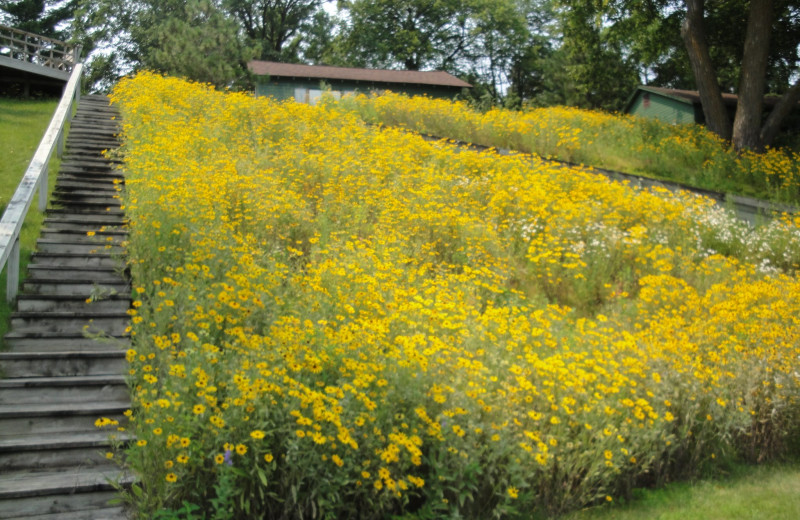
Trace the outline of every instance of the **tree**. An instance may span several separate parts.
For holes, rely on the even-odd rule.
[[[591,0],[570,0],[568,8],[560,10],[560,20],[563,39],[560,50],[564,64],[564,73],[571,88],[567,93],[566,104],[594,108],[601,108],[609,110],[619,110],[639,81],[639,62],[630,50],[630,43],[619,29],[620,13],[613,4]]]
[[[89,64],[90,77],[106,82],[132,70],[150,69],[224,87],[247,81],[246,63],[256,52],[241,42],[238,24],[223,11],[218,0],[137,0],[122,2],[118,0],[83,0],[77,14],[75,26],[76,37],[86,42],[92,49],[105,48],[113,51],[94,54]]]
[[[65,40],[70,36],[62,27],[67,21],[71,20],[79,0],[56,1],[34,0],[20,0],[16,1],[6,0],[0,0],[0,13],[2,22],[21,30],[56,39]]]
[[[470,23],[474,8],[474,2],[457,0],[344,0],[339,6],[348,13],[350,22],[345,29],[345,45],[349,60],[354,65],[381,68],[402,68],[408,70],[440,69],[452,71],[456,69],[456,63],[466,50],[472,37]]]
[[[751,0],[741,14],[747,19],[739,78],[737,107],[732,126],[727,113],[718,109],[722,104],[721,93],[715,80],[715,68],[708,56],[708,48],[703,23],[707,7],[704,0],[686,0],[686,16],[682,29],[682,33],[700,94],[707,123],[710,129],[724,138],[731,138],[735,150],[750,149],[758,151],[773,141],[783,120],[800,99],[800,80],[795,80],[794,84],[785,89],[783,96],[762,125],[763,101],[768,78],[769,57],[773,48],[770,43],[772,33],[780,34],[781,47],[787,45],[792,49],[790,61],[795,69],[798,62],[797,50],[800,39],[797,30],[798,7],[795,2],[776,0]],[[783,29],[788,18],[795,23],[788,25],[790,33]]]
[[[162,21],[151,28],[155,42],[142,57],[142,64],[148,68],[191,79],[210,83],[218,87],[227,86],[242,78],[246,63],[251,55],[238,43],[236,22],[228,17],[208,0],[190,0],[185,3],[182,16],[173,16]]]
[[[337,28],[343,23],[338,18],[330,15],[320,8],[302,28],[303,37],[300,46],[300,53],[302,61],[309,64],[343,66],[347,65],[346,59],[341,50],[341,40]]]
[[[302,39],[302,29],[311,23],[314,15],[320,8],[322,0],[225,0],[224,7],[240,24],[251,46],[259,45],[260,49],[260,59],[265,60],[294,62],[299,60],[299,50]]]
[[[517,4],[526,27],[525,41],[517,48],[509,67],[508,74],[508,80],[509,86],[507,95],[514,99],[511,104],[522,102],[530,102],[541,103],[555,85],[550,85],[548,81],[554,77],[555,70],[547,70],[549,65],[555,58],[555,39],[551,32],[556,23],[556,16],[552,0],[519,0]],[[554,104],[565,103],[562,99]]]
[[[731,139],[736,150],[747,148],[758,150],[772,142],[782,122],[800,98],[800,89],[797,85],[800,36],[800,7],[796,0],[728,0],[724,2],[709,2],[697,0],[561,0],[561,4],[578,11],[593,8],[595,13],[602,17],[602,28],[622,45],[617,49],[627,58],[638,64],[640,75],[647,77],[651,71],[659,85],[690,88],[699,90],[707,126],[724,139]],[[764,121],[761,102],[767,91],[784,95]],[[736,92],[739,96],[736,114],[732,121],[722,99],[722,92]],[[565,44],[570,42],[565,28]]]
[[[496,103],[503,98],[501,88],[509,83],[512,64],[520,62],[520,54],[530,39],[525,16],[516,0],[494,0],[483,2],[477,2],[471,17],[471,27],[472,38],[463,56],[472,63],[471,68],[480,82],[485,83],[489,94]]]

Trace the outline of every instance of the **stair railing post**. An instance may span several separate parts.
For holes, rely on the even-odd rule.
[[[20,246],[20,242],[19,237],[17,237],[12,248],[7,261],[7,302],[12,303],[16,297],[19,283]]]
[[[64,131],[63,127],[62,127],[57,140],[57,156],[59,159],[62,158],[64,146]],[[71,106],[70,108],[70,115],[71,113]]]
[[[48,194],[49,156],[44,165],[40,176],[39,185],[39,202],[38,206],[39,210],[43,212],[46,210],[48,199]]]

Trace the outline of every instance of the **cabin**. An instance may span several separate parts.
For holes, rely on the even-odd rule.
[[[704,124],[705,119],[698,91],[675,89],[647,86],[638,86],[633,95],[628,100],[622,112],[643,117],[655,118],[671,124]],[[723,101],[728,109],[732,121],[735,114],[737,102],[737,96],[733,94],[722,93]]]
[[[299,102],[315,104],[325,90],[337,99],[349,93],[363,93],[389,91],[411,95],[425,95],[436,98],[453,98],[472,85],[444,71],[417,71],[370,69],[311,65],[303,65],[254,60],[248,63],[248,68],[256,77],[255,95],[260,96],[270,96],[277,100],[293,99]]]
[[[671,124],[687,124],[691,123],[704,124],[705,120],[699,93],[695,91],[646,86],[639,86],[627,102],[622,112],[643,117],[655,118]],[[722,93],[723,101],[727,109],[730,120],[734,121],[738,100],[736,94]],[[800,127],[798,110],[795,109],[784,125],[795,133]],[[766,95],[763,101],[764,114],[768,114],[780,97],[772,95]]]
[[[60,97],[63,89],[68,81],[73,67],[80,60],[80,47],[70,45],[65,42],[20,30],[9,26],[0,25],[0,92],[10,95],[28,97],[34,94]]]

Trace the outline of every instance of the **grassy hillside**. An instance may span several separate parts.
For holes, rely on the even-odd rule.
[[[127,462],[142,478],[130,497],[144,518],[194,504],[211,515],[234,511],[234,518],[302,518],[323,511],[332,518],[546,517],[625,497],[631,488],[719,471],[734,461],[770,459],[795,453],[800,411],[795,361],[800,354],[800,279],[800,218],[785,216],[755,228],[746,227],[703,198],[642,190],[522,158],[460,151],[395,129],[376,129],[341,107],[280,104],[145,73],[121,82],[113,94],[123,113],[130,265],[135,295],[129,365],[133,394],[132,427],[138,441],[126,451]]]
[[[2,145],[3,159],[0,163],[0,209],[4,210],[7,203],[13,195],[51,119],[57,105],[58,100],[24,100],[0,98],[0,141]],[[37,210],[38,198],[33,202],[21,234],[21,272],[23,273],[35,245],[44,215]],[[5,300],[6,284],[6,273],[4,269],[0,279],[0,339],[7,331],[11,309]],[[59,162],[58,158],[54,156],[49,165],[49,182],[51,191],[54,184]]]

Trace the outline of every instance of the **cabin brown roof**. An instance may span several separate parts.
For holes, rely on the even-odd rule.
[[[698,91],[676,89],[648,86],[638,86],[639,90],[647,91],[657,93],[681,101],[687,101],[694,104],[701,104],[700,96]],[[722,93],[723,101],[726,105],[736,107],[738,100],[738,96],[730,93]],[[778,97],[769,95],[764,97],[764,105],[768,107],[772,107],[777,103]]]
[[[640,89],[662,94],[668,97],[675,97],[695,103],[701,103],[699,92],[697,91],[648,86],[641,86]],[[737,96],[729,93],[722,93],[723,101],[727,104],[735,105],[737,102]]]
[[[383,83],[432,85],[465,88],[470,88],[472,85],[444,71],[418,71],[367,69],[312,65],[303,65],[254,60],[248,63],[248,67],[254,74],[260,76],[306,78],[325,80],[325,79],[348,80]]]

